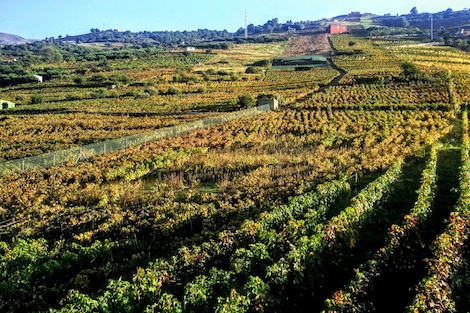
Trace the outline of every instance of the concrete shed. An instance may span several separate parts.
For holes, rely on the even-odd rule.
[[[260,106],[265,105],[269,105],[270,110],[278,110],[279,108],[279,102],[277,98],[271,95],[259,95],[257,99],[257,105]]]
[[[15,103],[14,103],[10,101],[0,99],[0,109],[4,110],[8,109],[13,108],[15,107]]]

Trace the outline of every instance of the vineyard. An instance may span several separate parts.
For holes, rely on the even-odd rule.
[[[331,67],[300,71],[270,68],[265,61],[289,51],[288,42],[238,45],[230,49],[169,57],[143,56],[136,59],[108,61],[105,79],[128,77],[129,81],[110,91],[93,83],[99,74],[88,72],[79,75],[80,63],[64,65],[64,76],[40,85],[28,84],[0,88],[1,95],[19,101],[17,108],[0,113],[0,127],[5,135],[0,141],[0,160],[8,160],[163,128],[240,109],[242,95],[274,94],[283,100],[280,110],[242,118],[169,138],[94,157],[84,162],[72,162],[29,172],[15,172],[0,178],[0,311],[11,312],[466,312],[470,309],[470,166],[467,104],[470,97],[468,55],[448,47],[404,47],[346,34],[330,38],[336,54],[331,61],[347,73],[343,76]],[[82,61],[89,66],[103,66],[92,61]],[[329,84],[336,77],[339,84]]]

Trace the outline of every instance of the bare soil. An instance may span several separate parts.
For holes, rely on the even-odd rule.
[[[318,55],[322,55],[326,57],[330,56],[331,49],[326,32],[321,34],[318,34],[306,36],[301,36],[292,38],[286,50],[285,55],[288,56],[299,56],[315,54]]]

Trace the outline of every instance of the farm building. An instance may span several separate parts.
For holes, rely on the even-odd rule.
[[[6,109],[13,108],[15,107],[15,103],[5,100],[1,100],[0,98],[0,102],[1,106],[0,109],[4,110]]]
[[[328,31],[331,34],[339,34],[346,33],[348,32],[347,27],[342,25],[337,24],[335,25],[330,25]]]
[[[456,32],[456,36],[461,37],[465,37],[470,36],[470,30],[462,29],[461,29]]]
[[[272,110],[278,110],[279,106],[279,102],[277,98],[272,95],[259,95],[257,99],[257,105],[260,106],[265,105],[269,105],[271,111]]]
[[[318,67],[329,66],[328,60],[322,56],[314,55],[310,55],[308,56],[288,57],[274,58],[272,62],[272,68],[293,68],[297,69]]]
[[[186,47],[186,51],[188,52],[192,52],[196,50],[195,47]]]

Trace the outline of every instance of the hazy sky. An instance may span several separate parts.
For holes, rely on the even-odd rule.
[[[90,28],[120,29],[133,31],[180,30],[194,30],[201,28],[234,31],[244,26],[245,9],[248,13],[248,23],[263,24],[268,20],[277,17],[280,22],[307,20],[312,20],[344,14],[354,11],[377,13],[407,14],[413,6],[417,7],[419,12],[432,12],[443,11],[450,7],[456,11],[470,6],[470,2],[461,0],[444,1],[430,0],[426,1],[400,0],[389,1],[381,0],[338,0],[334,1],[302,0],[240,0],[236,1],[212,0],[112,0],[0,0],[0,32],[15,34],[27,38],[43,39],[47,37],[70,34],[75,35],[89,32]]]

